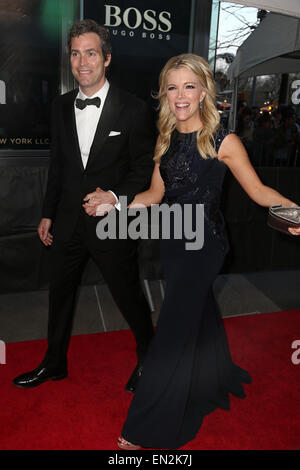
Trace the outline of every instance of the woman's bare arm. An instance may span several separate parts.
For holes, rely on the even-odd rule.
[[[277,191],[270,187],[263,184],[257,174],[250,161],[247,153],[239,138],[234,134],[229,134],[224,139],[220,147],[218,155],[219,160],[224,162],[229,168],[234,176],[251,199],[258,204],[265,207],[269,207],[273,205],[290,206],[297,206],[297,204],[285,197]],[[300,235],[300,228],[298,229],[289,229],[292,234],[296,235]]]
[[[288,199],[272,188],[263,184],[257,174],[250,161],[245,148],[238,137],[234,134],[230,134],[224,138],[224,139],[219,150],[218,158],[226,164],[242,187],[252,200],[261,206],[268,207],[279,204],[283,206],[297,206],[294,202]]]
[[[129,206],[129,208],[136,207],[147,206],[151,206],[151,205],[160,203],[164,195],[165,190],[164,183],[161,177],[159,168],[160,164],[156,162],[152,176],[150,187],[149,189],[143,192],[136,195],[134,199]]]

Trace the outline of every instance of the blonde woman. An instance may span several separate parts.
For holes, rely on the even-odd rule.
[[[182,446],[196,436],[205,415],[220,407],[224,409],[230,409],[229,393],[244,399],[245,395],[242,383],[251,383],[250,374],[232,362],[222,321],[213,296],[212,285],[222,266],[228,247],[222,214],[219,209],[222,183],[227,166],[252,200],[265,207],[277,204],[296,205],[276,191],[262,184],[250,163],[246,152],[238,137],[219,128],[219,115],[215,106],[215,85],[208,63],[200,57],[193,54],[184,54],[170,59],[161,72],[159,95],[160,104],[159,135],[155,155],[155,166],[150,189],[136,196],[131,206],[142,204],[149,206],[163,201],[171,206],[176,203],[184,209],[192,206],[191,219],[196,222],[196,206],[204,203],[204,246],[197,250],[186,250],[186,238],[176,239],[173,226],[171,230],[171,239],[161,239],[161,254],[166,280],[166,291],[155,335],[146,358],[142,375],[128,413],[118,444],[121,449],[160,448],[174,449]]]

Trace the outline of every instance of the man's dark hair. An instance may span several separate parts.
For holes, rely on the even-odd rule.
[[[71,47],[72,39],[80,36],[86,33],[96,33],[99,37],[103,55],[105,61],[107,58],[108,54],[110,54],[112,49],[108,30],[91,19],[84,19],[73,24],[69,32],[68,41],[69,52],[71,52]]]

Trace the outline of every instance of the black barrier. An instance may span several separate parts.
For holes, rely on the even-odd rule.
[[[47,288],[48,283],[50,248],[44,247],[39,240],[36,231],[40,218],[42,203],[47,177],[48,158],[44,156],[31,158],[23,157],[17,158],[0,158],[0,165],[0,289],[0,294],[6,293],[37,290]],[[224,214],[231,248],[224,265],[223,272],[228,273],[299,269],[300,265],[300,255],[299,238],[278,233],[267,226],[267,209],[253,203],[228,170],[224,185],[222,200],[222,209]],[[294,201],[300,204],[300,168],[272,168],[257,168],[259,175],[264,183],[276,189]],[[141,274],[144,279],[161,279],[162,273],[159,257],[158,240],[140,240],[139,247]],[[102,277],[95,265],[89,262],[84,273],[82,283],[86,285],[101,281]]]

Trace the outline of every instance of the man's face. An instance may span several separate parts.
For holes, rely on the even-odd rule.
[[[72,72],[75,78],[78,82],[83,93],[87,96],[91,96],[97,92],[105,83],[105,69],[109,64],[112,56],[109,54],[106,61],[104,59],[99,36],[95,33],[86,33],[72,39],[70,61]]]

